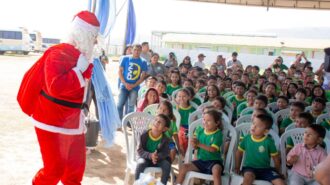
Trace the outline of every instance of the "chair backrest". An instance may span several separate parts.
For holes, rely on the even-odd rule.
[[[277,124],[279,120],[282,120],[289,117],[290,110],[288,107],[287,109],[279,110],[279,111],[275,113],[275,118],[274,123],[275,123]]]
[[[330,112],[330,102],[328,102],[327,101],[325,110],[328,112]]]
[[[227,115],[230,121],[232,120],[233,112],[233,111],[229,106],[225,106],[224,108],[224,112],[227,112],[225,114]]]
[[[226,106],[228,106],[233,112],[234,108],[234,107],[232,103],[228,100],[230,98],[227,98],[226,101]]]
[[[247,107],[243,110],[242,111],[240,115],[241,116],[245,115],[246,114],[251,111],[253,112],[254,108],[252,107]]]
[[[287,132],[289,130],[297,128],[296,127],[295,123],[291,123],[290,125],[285,128],[285,132]]]
[[[143,112],[148,113],[151,115],[155,116],[157,113],[157,111],[159,104],[154,104],[150,105],[146,107],[145,108],[143,111]],[[177,111],[179,110],[173,109],[173,113],[175,117],[176,123],[176,125],[178,129],[180,128],[181,116],[179,112]]]
[[[201,110],[208,106],[212,105],[213,104],[209,101],[204,103],[203,103],[200,105],[199,105],[197,110]]]
[[[133,112],[128,114],[123,118],[122,122],[124,133],[126,145],[126,151],[127,163],[130,164],[134,163],[136,160],[136,150],[139,143],[141,134],[148,129],[149,129],[150,125],[155,118],[155,117],[147,113],[143,112]],[[128,135],[128,125],[130,125],[132,130],[132,135],[130,138]]]
[[[180,113],[177,111],[179,110],[173,109],[173,113],[175,117],[176,121],[176,126],[178,130],[180,129],[181,117]]]
[[[243,134],[244,136],[248,134],[249,134],[251,125],[253,123],[245,123],[241,124],[235,127],[235,128],[237,132],[237,136],[240,137],[243,132]],[[279,148],[280,143],[280,139],[277,132],[272,129],[268,132],[268,135],[272,136],[273,140],[274,139],[276,147]],[[238,137],[237,139],[239,139]]]
[[[199,96],[203,101],[205,98],[206,92],[201,92],[196,94]]]
[[[148,105],[148,106],[144,108],[143,112],[148,113],[151,115],[155,116],[157,113],[157,111],[159,104],[150,104],[152,105]]]
[[[225,98],[225,99],[229,97],[230,96],[234,95],[234,92],[232,91],[230,91],[226,93],[222,96]]]
[[[292,140],[294,144],[297,144],[303,142],[303,138],[305,129],[303,128],[295,128],[284,132],[281,137],[280,140],[280,144],[281,162],[281,168],[282,174],[286,175],[287,170],[286,165],[286,144],[289,137],[291,137]]]
[[[228,150],[228,152],[225,158],[224,162],[224,172],[229,172],[230,170],[230,166],[233,160],[235,155],[233,153],[234,148],[237,144],[236,145],[237,139],[236,141],[237,135],[235,128],[233,127],[229,124],[224,124],[223,131],[222,129],[223,139],[223,145],[221,146],[222,150],[220,151],[225,151],[223,150],[225,142],[225,138],[230,134],[232,138],[231,139]],[[198,119],[189,125],[189,130],[188,135],[189,141],[192,137],[193,138],[196,127],[201,126],[203,126],[203,121],[202,119]],[[185,163],[191,162],[192,161],[193,153],[193,148],[191,144],[191,142],[189,142],[185,158]]]
[[[181,89],[182,88],[178,89],[174,91],[173,91],[171,96],[172,100],[176,101],[175,100],[177,94]]]
[[[236,126],[237,126],[244,123],[251,123],[252,121],[252,115],[250,114],[246,115],[244,115],[239,117],[236,122]]]
[[[330,119],[330,114],[328,113],[324,113],[326,114],[322,114],[318,116],[316,120],[316,124],[320,124],[327,119]]]
[[[273,113],[276,108],[277,110],[277,102],[273,102],[271,103],[270,103],[267,105],[269,109],[270,109]]]

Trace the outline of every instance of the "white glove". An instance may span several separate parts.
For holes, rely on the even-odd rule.
[[[81,53],[78,59],[77,65],[76,66],[82,73],[86,71],[88,67],[89,63],[85,56],[84,57]]]

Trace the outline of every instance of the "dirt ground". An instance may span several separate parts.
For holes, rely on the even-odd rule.
[[[34,129],[28,116],[22,113],[17,103],[16,98],[17,92],[22,78],[25,72],[41,55],[32,54],[27,56],[0,56],[0,133],[0,184],[5,185],[26,185],[31,184],[31,180],[34,175],[42,166],[42,162],[38,144]],[[123,184],[124,175],[126,164],[126,158],[123,132],[116,132],[116,138],[114,146],[110,148],[105,148],[100,144],[95,151],[87,156],[86,167],[83,182],[84,185],[96,185]],[[117,75],[118,63],[110,63],[107,67],[107,74],[111,83],[112,87],[116,87],[117,81]],[[114,94],[118,93],[116,89],[112,88]]]

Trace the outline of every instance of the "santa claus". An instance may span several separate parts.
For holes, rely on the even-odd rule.
[[[72,28],[67,43],[60,44],[49,48],[24,76],[17,98],[22,110],[32,118],[40,147],[44,167],[38,171],[33,180],[33,185],[55,185],[60,181],[65,185],[77,185],[81,183],[85,167],[85,155],[84,120],[85,116],[83,112],[85,95],[86,82],[91,76],[93,65],[91,64],[92,58],[93,48],[96,43],[99,30],[99,22],[93,13],[86,11],[82,11],[76,15],[72,23]]]

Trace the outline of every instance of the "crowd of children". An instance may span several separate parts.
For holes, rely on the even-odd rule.
[[[184,62],[178,66],[166,66],[166,73],[148,77],[145,82],[145,87],[141,88],[137,105],[137,111],[141,112],[149,105],[159,103],[157,115],[151,129],[142,135],[138,151],[139,159],[136,174],[136,180],[147,166],[157,166],[163,168],[162,183],[166,184],[172,163],[176,155],[180,155],[184,157],[190,141],[197,155],[196,159],[190,163],[181,165],[176,180],[177,185],[182,183],[188,171],[195,171],[203,173],[212,174],[215,185],[221,184],[221,175],[223,171],[223,158],[225,151],[221,151],[222,145],[226,143],[223,139],[221,113],[229,117],[224,107],[232,107],[232,116],[230,116],[230,124],[235,127],[238,119],[243,115],[252,115],[250,133],[241,135],[235,157],[234,172],[243,175],[243,185],[252,184],[255,179],[265,180],[277,185],[285,184],[286,180],[280,169],[280,160],[279,151],[268,132],[275,127],[279,129],[279,137],[285,132],[287,127],[294,124],[296,128],[306,128],[302,143],[295,145],[290,137],[286,143],[287,155],[287,165],[292,167],[292,172],[288,179],[291,185],[315,184],[313,177],[313,168],[326,157],[323,140],[330,129],[330,109],[326,108],[330,101],[330,90],[322,88],[323,80],[323,65],[315,71],[308,60],[302,63],[302,55],[297,55],[296,60],[290,67],[284,66],[282,57],[277,57],[270,67],[261,71],[258,66],[249,65],[244,68],[241,62],[236,59],[232,61],[230,66],[226,66],[223,57],[218,57],[216,62],[209,69],[198,67],[192,67],[189,56],[185,57]],[[188,139],[189,117],[202,103],[208,103],[207,110],[203,112],[203,127],[196,130],[193,138]],[[290,110],[287,118],[274,119],[274,114],[285,109]],[[180,126],[176,126],[176,119],[173,113],[174,109],[178,111],[181,117]],[[317,118],[323,114],[329,114],[327,118],[318,125],[315,124]],[[272,159],[275,166],[270,166]]]

